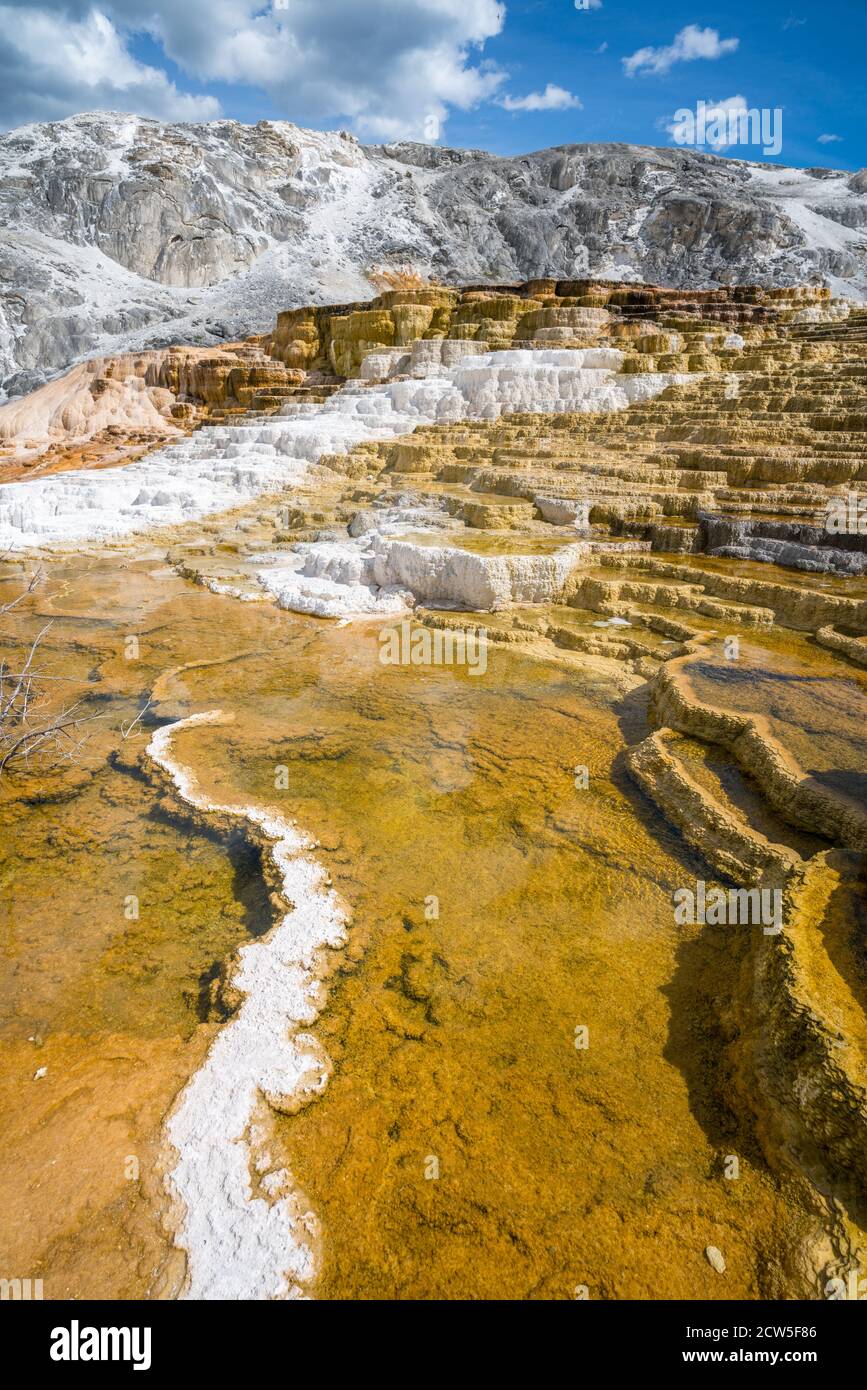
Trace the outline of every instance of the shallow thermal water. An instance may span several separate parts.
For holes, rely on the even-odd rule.
[[[415,545],[428,546],[450,546],[479,555],[547,555],[556,553],[575,541],[576,536],[563,531],[553,536],[528,535],[517,533],[494,533],[470,530],[463,528],[444,534],[429,531],[409,532],[400,538]]]
[[[818,783],[867,804],[867,673],[853,664],[844,667],[806,638],[788,632],[785,637],[759,644],[742,638],[737,660],[727,661],[721,651],[689,664],[688,679],[698,698],[717,707],[763,715],[771,732]]]
[[[790,588],[801,588],[853,598],[867,598],[867,580],[859,577],[842,576],[784,568],[771,564],[717,557],[707,555],[673,554],[667,555],[660,553],[659,558],[684,567],[756,582],[782,584]]]
[[[622,775],[622,749],[645,734],[645,694],[614,664],[568,665],[492,644],[484,677],[461,668],[383,666],[378,623],[345,627],[219,596],[178,579],[155,556],[116,556],[99,563],[82,559],[52,563],[39,611],[54,618],[50,636],[56,664],[99,712],[80,764],[63,777],[64,799],[41,803],[39,779],[6,791],[3,805],[4,965],[0,1110],[9,1139],[1,1172],[4,1262],[46,1278],[46,1296],[175,1296],[184,1289],[185,1260],[174,1244],[182,1214],[168,1208],[164,1183],[178,1157],[167,1143],[165,1120],[238,1004],[218,988],[222,963],[275,921],[256,853],[242,834],[206,834],[144,777],[137,763],[153,731],[129,724],[157,686],[160,699],[144,721],[174,720],[219,707],[230,721],[179,728],[172,747],[211,801],[298,819],[350,917],[347,948],[337,953],[312,1033],[332,1064],[326,1090],[295,1113],[272,1116],[271,1147],[317,1231],[309,1293],[318,1297],[558,1297],[720,1297],[805,1296],[813,1290],[803,1253],[820,1228],[804,1187],[769,1174],[733,1085],[718,1000],[732,992],[747,930],[674,927],[671,892],[708,872]],[[703,1255],[709,1244],[725,1253],[724,1280]],[[724,1157],[736,1154],[739,1180],[725,1179]],[[589,768],[589,787],[575,787],[575,766]],[[22,616],[22,640],[39,617]]]

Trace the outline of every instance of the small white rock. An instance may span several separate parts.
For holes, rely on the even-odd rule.
[[[705,1248],[705,1255],[708,1261],[715,1271],[722,1275],[726,1270],[726,1262],[721,1252],[714,1246],[710,1245]]]
[[[38,1069],[37,1070],[34,1075],[33,1080],[38,1080],[44,1077],[47,1073],[47,1067],[43,1066]]]

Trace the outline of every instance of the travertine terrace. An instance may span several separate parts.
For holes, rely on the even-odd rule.
[[[769,718],[732,705],[722,685],[718,705],[697,697],[689,672],[715,638],[786,640],[785,632],[803,634],[798,650],[837,653],[836,678],[845,681],[867,663],[867,523],[833,526],[867,485],[867,314],[818,290],[731,289],[703,293],[548,280],[513,286],[389,293],[370,305],[282,313],[266,346],[288,366],[370,380],[418,375],[466,350],[618,347],[624,373],[675,372],[689,377],[650,400],[610,414],[511,414],[497,422],[422,426],[406,438],[326,461],[370,490],[372,502],[394,499],[400,491],[433,498],[465,528],[520,554],[523,541],[582,537],[551,611],[535,617],[524,607],[510,621],[508,595],[495,640],[545,641],[560,649],[614,657],[648,680],[650,730],[626,752],[626,766],[647,795],[724,879],[746,887],[780,885],[788,905],[782,940],[771,945],[759,936],[738,997],[738,1071],[772,1149],[802,1164],[823,1188],[863,1209],[867,1193],[867,1037],[863,943],[867,799],[860,769],[838,779],[811,774],[776,737]],[[775,843],[726,790],[726,780],[698,774],[692,740],[717,751],[749,786],[758,788],[782,843]],[[803,855],[786,842],[786,827],[821,834],[829,848]],[[421,587],[422,621],[437,624],[461,622],[436,611],[438,590]],[[582,630],[568,622],[570,609],[591,611],[603,619]],[[350,532],[376,531],[376,510]],[[481,542],[471,549],[490,563],[495,551]],[[854,577],[852,587],[826,576]],[[412,585],[406,566],[395,577]]]
[[[182,347],[87,360],[39,389],[0,407],[0,482],[73,468],[102,466],[139,457],[164,439],[179,436],[217,410],[222,417],[229,410],[240,412],[272,399],[272,392],[302,385],[302,373],[288,371],[277,359],[263,353],[255,339],[217,349]]]
[[[245,955],[241,927],[203,986],[208,1002],[186,1055],[161,1061],[149,1142],[159,1156],[134,1217],[141,1263],[161,1271],[130,1286],[157,1296],[230,1287],[239,1296],[451,1296],[494,1296],[504,1267],[520,1296],[564,1297],[585,1281],[601,1296],[664,1296],[809,1297],[862,1254],[867,1223],[867,958],[865,952],[867,596],[867,310],[818,287],[698,290],[543,279],[498,287],[421,284],[360,304],[288,310],[245,348],[252,370],[197,390],[207,418],[181,420],[188,389],[175,377],[169,414],[193,431],[126,469],[62,471],[0,489],[0,542],[57,570],[62,659],[87,651],[101,701],[160,729],[103,751],[116,778],[137,778],[185,834],[253,846],[272,897],[270,932]],[[442,673],[388,672],[376,655],[383,630],[405,623],[429,633],[485,630],[485,675],[446,685]],[[120,566],[132,566],[153,598],[155,652],[137,675],[107,633],[76,628],[90,583],[121,594]],[[671,896],[700,882],[742,906],[777,893],[779,918],[677,921]],[[419,906],[473,873],[486,916],[454,926]],[[90,1253],[110,1265],[104,1244],[88,1245],[75,1193],[59,1195],[70,1279]],[[239,1071],[231,1039],[275,1016],[295,1049],[267,1048]],[[558,1059],[587,1014],[592,1038],[617,1035],[564,1083]],[[205,1134],[219,1173],[230,1131],[237,1173],[214,1193],[184,1136]],[[284,770],[305,839],[274,812],[275,765]],[[309,880],[308,945],[288,953],[292,914]],[[234,1272],[225,1252],[248,1242],[263,1268]],[[734,1152],[749,1174],[740,1188],[717,1169]],[[572,1222],[572,1206],[599,1216],[592,1242]],[[412,1185],[442,1148],[445,1180]],[[503,836],[487,862],[477,854],[485,823]],[[728,1247],[728,1284],[701,1251]],[[186,500],[185,477],[204,489]]]

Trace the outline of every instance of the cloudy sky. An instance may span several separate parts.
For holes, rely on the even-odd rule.
[[[284,119],[322,128],[348,128],[365,141],[415,139],[512,153],[572,141],[616,140],[647,144],[672,143],[676,113],[704,103],[713,111],[782,108],[782,163],[857,168],[867,165],[867,124],[863,111],[863,73],[867,36],[867,0],[825,0],[819,5],[787,0],[742,0],[697,8],[694,3],[647,4],[631,0],[282,0],[47,0],[42,3],[0,2],[0,127],[58,119],[82,110],[113,109],[173,120]],[[717,135],[709,147],[734,156],[762,159],[762,149],[727,143]]]

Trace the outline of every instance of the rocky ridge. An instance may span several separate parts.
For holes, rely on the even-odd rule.
[[[175,342],[211,345],[269,329],[276,307],[371,297],[370,268],[405,262],[448,283],[523,280],[533,276],[598,277],[691,287],[754,282],[769,285],[827,282],[836,293],[861,294],[867,281],[867,195],[861,175],[756,164],[684,150],[608,144],[571,145],[510,158],[415,144],[364,147],[346,133],[318,133],[283,122],[170,125],[129,115],[96,112],[7,132],[0,140],[0,392],[18,396],[83,357],[159,348]]]

